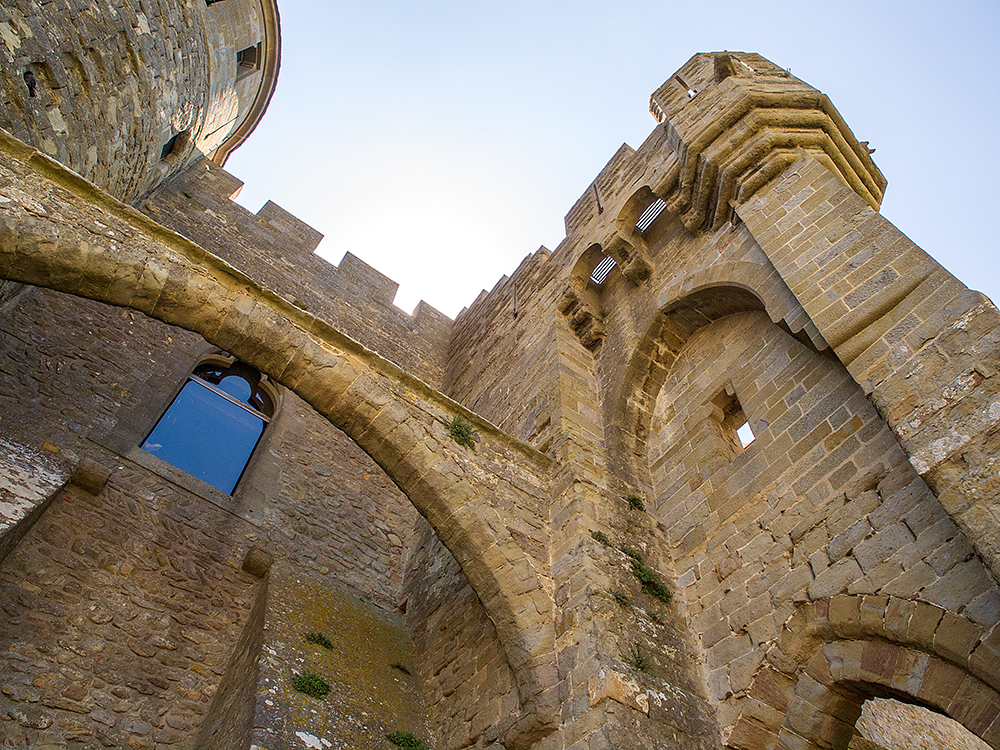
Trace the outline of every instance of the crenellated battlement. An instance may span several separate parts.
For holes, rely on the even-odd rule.
[[[243,183],[205,159],[171,182],[144,203],[143,210],[155,220],[183,234],[290,301],[335,326],[368,347],[434,385],[440,383],[453,321],[424,301],[410,315],[393,304],[398,284],[347,251],[338,266],[313,253],[323,235],[270,200],[256,215],[233,202]]]

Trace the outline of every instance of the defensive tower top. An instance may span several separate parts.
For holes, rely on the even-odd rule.
[[[679,213],[690,230],[719,226],[727,220],[731,206],[743,202],[808,151],[874,208],[879,209],[887,181],[872,160],[866,143],[859,142],[827,96],[758,54],[739,52],[698,53],[650,96],[650,113],[666,128],[667,139],[679,157],[677,177],[657,191],[671,210]]]

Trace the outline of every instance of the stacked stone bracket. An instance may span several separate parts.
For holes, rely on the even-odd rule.
[[[626,279],[640,286],[655,272],[647,241],[635,225],[642,212],[658,199],[664,201],[666,215],[679,218],[690,231],[716,231],[734,216],[734,208],[748,200],[807,152],[877,211],[887,182],[872,160],[867,145],[858,141],[827,97],[758,55],[720,53],[697,55],[651,96],[651,110],[662,126],[636,153],[624,146],[593,185],[599,217],[587,229],[586,236],[601,239],[583,252],[570,278],[561,308],[586,348],[594,351],[604,337],[604,318],[598,292],[588,285],[590,272],[605,253],[615,259]],[[597,186],[617,177],[612,193]],[[822,346],[822,338],[811,325],[809,335]],[[567,228],[574,228],[568,216]]]
[[[5,135],[0,142],[3,160],[0,181],[0,276],[126,307],[197,333],[289,388],[359,444],[403,490],[459,562],[494,623],[517,682],[522,711],[509,728],[504,743],[517,748],[555,730],[558,705],[553,605],[548,576],[546,521],[540,511],[551,460],[509,436],[319,320],[265,289],[197,246],[120,203],[40,153]],[[474,425],[482,437],[474,452],[455,444],[444,424],[450,415],[460,415]]]
[[[748,199],[798,158],[799,149],[810,152],[876,210],[880,204],[887,181],[871,160],[867,147],[859,143],[827,97],[758,55],[697,55],[651,96],[651,107],[667,132],[667,141],[678,153],[678,164],[654,188],[692,231],[705,227],[718,228],[730,218],[731,206]],[[688,84],[686,92],[678,79]]]

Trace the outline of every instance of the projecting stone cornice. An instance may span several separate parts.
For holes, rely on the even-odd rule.
[[[887,182],[872,160],[866,143],[859,142],[827,97],[760,56],[741,53],[698,54],[651,96],[649,109],[665,129],[668,143],[678,155],[678,164],[653,189],[692,231],[720,227],[731,215],[731,208],[745,201],[808,151],[877,211]]]

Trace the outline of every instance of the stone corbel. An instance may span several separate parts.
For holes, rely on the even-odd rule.
[[[587,279],[574,274],[570,278],[559,305],[559,310],[569,321],[571,327],[583,346],[593,352],[600,344],[606,336],[606,330],[600,309],[592,291],[587,289]]]
[[[617,262],[622,272],[628,280],[637,285],[643,284],[652,275],[652,264],[649,257],[648,246],[644,237],[637,231],[625,232],[617,227],[614,233],[605,245],[607,251]]]

